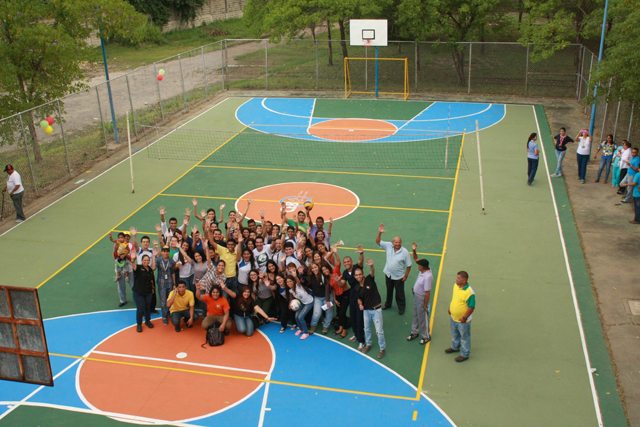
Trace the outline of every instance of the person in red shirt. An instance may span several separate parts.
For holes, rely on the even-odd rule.
[[[206,330],[216,322],[220,323],[219,331],[228,336],[232,324],[230,318],[230,306],[226,298],[222,294],[221,286],[215,285],[211,288],[209,295],[201,296],[201,285],[198,283],[196,293],[196,298],[201,301],[205,302],[207,307],[207,314],[202,323],[202,328]],[[235,298],[236,294],[228,288],[227,291],[231,298]]]

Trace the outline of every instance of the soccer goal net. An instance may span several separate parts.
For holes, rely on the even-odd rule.
[[[350,94],[376,94],[376,85],[377,83],[378,94],[389,95],[401,95],[405,101],[409,95],[409,83],[408,58],[376,58],[344,57],[345,83],[345,98],[349,98]],[[378,80],[376,83],[376,61],[378,69]]]

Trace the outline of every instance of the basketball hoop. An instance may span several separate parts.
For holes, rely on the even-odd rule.
[[[372,40],[370,39],[364,39],[362,40],[363,46],[367,47],[371,47],[371,44]]]

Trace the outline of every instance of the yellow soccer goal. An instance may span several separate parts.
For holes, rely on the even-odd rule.
[[[409,83],[408,58],[376,58],[344,57],[345,83],[345,98],[349,98],[350,94],[373,94],[377,97],[379,94],[386,95],[402,95],[405,101],[409,96]]]

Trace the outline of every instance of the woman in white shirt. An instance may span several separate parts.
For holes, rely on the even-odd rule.
[[[590,147],[592,139],[587,130],[582,130],[576,138],[576,142],[578,142],[577,151],[577,159],[579,176],[578,179],[582,181],[584,185],[585,181],[587,165],[589,159],[590,153]]]

